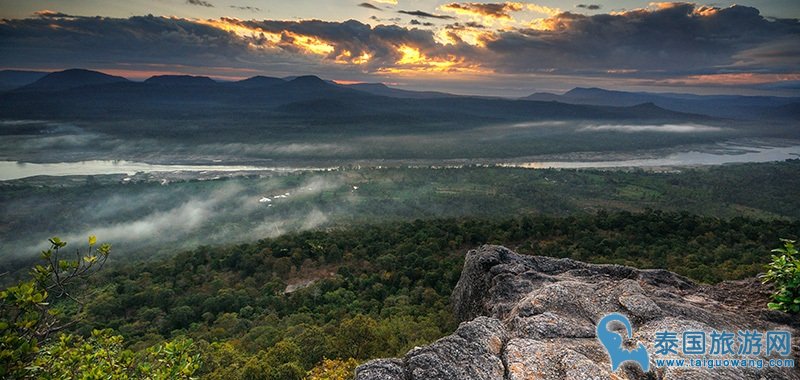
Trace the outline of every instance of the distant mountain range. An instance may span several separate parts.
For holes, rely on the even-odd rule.
[[[796,113],[786,113],[786,109],[797,108],[800,103],[800,98],[763,96],[713,95],[701,95],[674,93],[662,93],[628,92],[608,90],[597,88],[575,88],[562,95],[547,93],[536,93],[522,99],[540,101],[554,101],[563,103],[593,105],[625,107],[647,102],[666,109],[682,112],[701,114],[722,118],[745,119],[777,118],[796,117],[800,114]]]
[[[172,75],[154,76],[141,83],[91,70],[72,69],[52,73],[1,71],[0,83],[19,85],[15,89],[0,92],[0,118],[107,119],[117,118],[160,119],[227,117],[231,115],[247,120],[303,120],[314,123],[380,123],[384,124],[420,122],[445,123],[467,123],[566,119],[673,120],[704,120],[710,117],[752,119],[759,118],[796,119],[800,99],[796,98],[637,93],[614,91],[592,88],[577,88],[562,95],[538,93],[522,99],[513,99],[461,96],[438,92],[420,92],[397,89],[379,83],[339,84],[313,76],[282,78],[258,76],[235,82],[220,82],[204,76]]]
[[[356,84],[347,85],[347,87],[372,94],[377,95],[400,98],[408,98],[417,99],[432,98],[455,97],[456,95],[440,92],[426,91],[414,91],[398,89],[390,87],[382,83],[358,83]]]

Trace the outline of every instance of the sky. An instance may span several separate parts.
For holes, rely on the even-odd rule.
[[[408,0],[316,0],[300,1],[210,0],[57,0],[0,0],[0,69],[58,70],[76,67],[93,69],[138,80],[159,74],[207,75],[221,80],[236,80],[256,75],[287,76],[311,74],[342,82],[380,82],[406,89],[447,91],[462,94],[522,96],[535,92],[563,92],[575,87],[598,87],[623,90],[712,94],[765,94],[800,97],[800,0],[748,0],[743,2],[685,3],[628,0],[596,1],[477,2]]]

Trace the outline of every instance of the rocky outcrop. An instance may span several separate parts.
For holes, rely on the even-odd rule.
[[[454,313],[462,322],[454,333],[427,346],[414,348],[401,359],[381,359],[366,363],[356,369],[356,380],[479,379],[729,379],[800,379],[800,368],[768,368],[769,357],[751,357],[765,360],[764,368],[681,368],[657,366],[654,359],[663,357],[650,354],[650,364],[646,374],[638,364],[625,363],[616,371],[612,371],[608,353],[596,338],[596,325],[604,315],[615,312],[627,316],[632,324],[632,337],[624,342],[631,349],[642,343],[649,353],[654,353],[655,333],[662,331],[700,331],[779,330],[792,332],[792,359],[799,363],[798,318],[764,310],[766,293],[756,280],[708,286],[696,284],[686,278],[664,270],[643,270],[617,265],[594,265],[567,259],[519,255],[501,246],[485,246],[467,253],[461,277],[452,294]],[[685,356],[681,352],[668,358],[700,358],[704,356]]]

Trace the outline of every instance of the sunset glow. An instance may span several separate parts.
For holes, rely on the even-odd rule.
[[[800,22],[766,17],[758,9],[742,5],[712,5],[677,2],[641,2],[628,10],[602,3],[562,9],[552,2],[445,2],[418,9],[408,8],[398,1],[388,0],[359,4],[360,14],[329,19],[313,12],[311,17],[270,18],[256,13],[233,16],[215,6],[189,7],[204,14],[223,13],[216,17],[161,16],[101,17],[77,15],[58,9],[34,10],[25,18],[4,18],[0,23],[3,35],[19,35],[19,43],[6,44],[0,66],[14,67],[86,66],[80,62],[89,59],[93,67],[126,72],[141,71],[140,78],[153,71],[153,65],[169,61],[171,66],[165,73],[181,73],[181,64],[190,73],[226,78],[239,76],[213,68],[224,67],[267,74],[278,69],[281,76],[337,70],[350,80],[366,81],[440,73],[439,80],[459,79],[465,72],[491,76],[504,87],[536,78],[548,87],[600,86],[615,78],[617,84],[663,86],[681,84],[738,87],[795,81],[799,59],[785,50],[800,40]],[[80,54],[61,54],[57,63],[36,50],[52,48]],[[152,51],[190,51],[190,54],[164,59]],[[119,61],[133,62],[137,65],[120,70]],[[686,30],[699,35],[686,38]],[[160,50],[152,48],[156,45],[169,45]],[[39,60],[25,59],[27,53]],[[102,36],[93,31],[108,30]]]

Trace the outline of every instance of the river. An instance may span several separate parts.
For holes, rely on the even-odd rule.
[[[556,161],[526,161],[492,162],[500,166],[537,169],[548,168],[578,169],[585,168],[621,168],[680,167],[780,161],[788,159],[800,158],[800,145],[788,144],[779,146],[760,144],[722,143],[708,149],[682,150],[653,157],[652,153],[647,158],[636,158],[613,160],[594,159],[590,160]],[[15,161],[0,161],[0,181],[5,181],[35,176],[99,175],[112,174],[126,174],[162,172],[281,172],[330,170],[334,167],[275,167],[236,165],[186,165],[152,164],[130,161],[93,160],[89,161],[48,163],[27,163]]]

